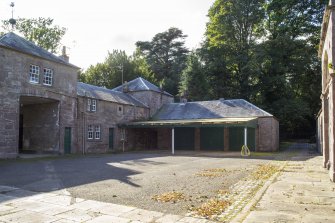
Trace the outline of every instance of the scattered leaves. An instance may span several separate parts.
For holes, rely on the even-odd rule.
[[[227,173],[226,169],[220,168],[216,168],[214,169],[207,169],[195,174],[197,176],[207,177],[211,178],[223,176],[226,171]]]
[[[172,202],[174,203],[181,200],[184,200],[185,198],[184,194],[179,192],[171,191],[173,192],[167,192],[160,195],[155,195],[151,198],[154,200],[161,202]]]
[[[208,218],[210,218],[215,215],[218,215],[224,212],[224,211],[230,204],[230,202],[225,200],[212,199],[207,202],[203,204],[199,207],[194,209],[196,215]]]
[[[275,173],[279,171],[279,167],[274,165],[268,164],[262,164],[264,165],[259,165],[255,172],[254,171],[251,175],[251,178],[254,180],[264,180],[268,179]]]
[[[217,194],[220,196],[224,196],[229,194],[230,192],[227,190],[221,189],[217,191]]]

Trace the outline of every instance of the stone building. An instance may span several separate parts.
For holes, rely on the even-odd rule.
[[[279,123],[275,117],[252,104],[242,99],[228,100],[222,99],[218,100],[180,103],[166,103],[161,108],[149,121],[140,121],[127,123],[122,126],[128,129],[143,129],[143,131],[150,129],[155,130],[158,139],[157,148],[161,149],[192,150],[241,151],[242,146],[246,143],[251,151],[277,151],[279,148]]]
[[[335,0],[331,0],[326,8],[324,15],[322,26],[321,37],[319,51],[319,55],[322,61],[322,95],[321,93],[322,107],[320,114],[319,112],[318,121],[318,144],[323,154],[323,167],[328,169],[331,180],[335,182],[335,132],[334,125],[335,109],[334,105],[335,99],[335,88],[334,90],[335,82],[335,75],[334,71],[335,67],[335,49],[334,51],[335,43],[335,35],[334,37],[335,29]]]
[[[19,152],[34,150],[40,152],[57,152],[75,145],[71,139],[76,137],[74,129],[76,124],[76,111],[77,89],[76,90],[78,68],[67,61],[66,54],[62,57],[58,57],[24,39],[13,33],[8,33],[0,38],[0,150],[0,157],[16,157]]]
[[[177,149],[239,151],[244,143],[248,143],[251,149],[257,151],[278,151],[279,143],[278,121],[270,114],[243,100],[224,100],[201,102],[173,103],[173,96],[146,80],[139,77],[112,90],[83,83],[77,82],[77,73],[79,68],[69,63],[69,59],[64,49],[62,56],[58,57],[13,33],[8,33],[0,38],[0,158],[16,157],[21,153],[55,153],[59,154],[70,153],[105,153],[111,151],[120,151],[142,149]]]

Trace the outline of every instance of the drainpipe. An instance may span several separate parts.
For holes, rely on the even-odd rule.
[[[175,141],[174,134],[174,128],[172,128],[172,155],[176,154],[175,153],[175,149],[174,142]]]
[[[244,130],[244,145],[247,146],[247,127],[245,127]]]

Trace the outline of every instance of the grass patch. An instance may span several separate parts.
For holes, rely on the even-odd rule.
[[[207,177],[211,178],[223,176],[227,171],[226,169],[220,168],[217,168],[213,169],[207,169],[195,174],[196,176]]]
[[[181,200],[185,200],[185,197],[183,193],[173,191],[171,192],[167,192],[159,195],[155,195],[151,198],[154,200],[160,202],[166,202],[164,203],[170,202],[174,203],[179,201]]]
[[[196,215],[201,216],[207,218],[211,218],[216,215],[219,215],[224,212],[227,207],[231,204],[230,202],[225,200],[212,199],[207,202],[203,204],[199,207],[194,209],[193,211],[194,211]]]

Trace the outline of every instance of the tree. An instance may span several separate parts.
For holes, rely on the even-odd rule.
[[[201,62],[199,57],[196,52],[192,52],[188,57],[187,63],[186,67],[182,73],[181,78],[179,89],[179,94],[185,97],[191,101],[207,100],[211,97],[209,82],[206,75],[205,70]]]
[[[218,70],[217,64],[221,62],[216,60],[219,58],[212,58],[207,61],[214,64],[209,66],[214,70],[210,72],[213,76],[212,80],[219,83],[221,78],[227,80],[232,83],[224,82],[230,85],[230,91],[222,91],[218,84],[219,89],[215,89],[218,95],[229,97],[236,96],[247,99],[251,99],[251,93],[255,78],[253,70],[253,50],[256,44],[256,38],[262,33],[260,27],[264,17],[264,11],[263,7],[264,1],[254,0],[216,0],[213,5],[209,10],[209,22],[206,31],[206,40],[203,46],[203,50],[204,54],[210,57],[213,53],[225,62],[223,67]]]
[[[320,83],[321,73],[319,60],[317,56],[317,49],[319,41],[319,33],[323,15],[324,5],[321,1],[317,1],[309,0],[305,1],[293,0],[274,0],[267,1],[265,5],[266,15],[263,26],[265,30],[264,41],[259,44],[255,52],[260,73],[258,85],[259,93],[259,104],[280,119],[284,132],[290,136],[295,136],[300,130],[310,135],[313,130],[315,116],[320,108],[319,97],[321,84]]]
[[[181,73],[185,66],[188,51],[186,47],[184,46],[185,42],[184,40],[186,36],[180,29],[176,28],[171,28],[164,32],[156,34],[151,41],[138,41],[136,45],[145,57],[149,65],[155,76],[155,77],[165,90],[174,95],[178,94],[178,85],[180,78]]]
[[[57,52],[59,48],[61,39],[65,35],[66,31],[65,27],[60,27],[56,25],[53,25],[53,19],[49,18],[44,18],[40,17],[36,19],[19,18],[16,23],[15,30],[23,34],[26,39],[33,42],[37,45],[53,53]],[[11,31],[9,21],[3,21],[3,29],[7,31]]]
[[[110,51],[104,62],[96,64],[95,66],[91,66],[85,71],[79,74],[79,80],[86,83],[108,88],[110,89],[118,86],[122,84],[122,73],[124,81],[129,81],[139,76],[144,78],[155,83],[155,79],[152,72],[146,63],[145,59],[143,57],[139,52],[134,52],[133,56],[129,56],[123,51],[117,50],[113,50],[110,54]]]

